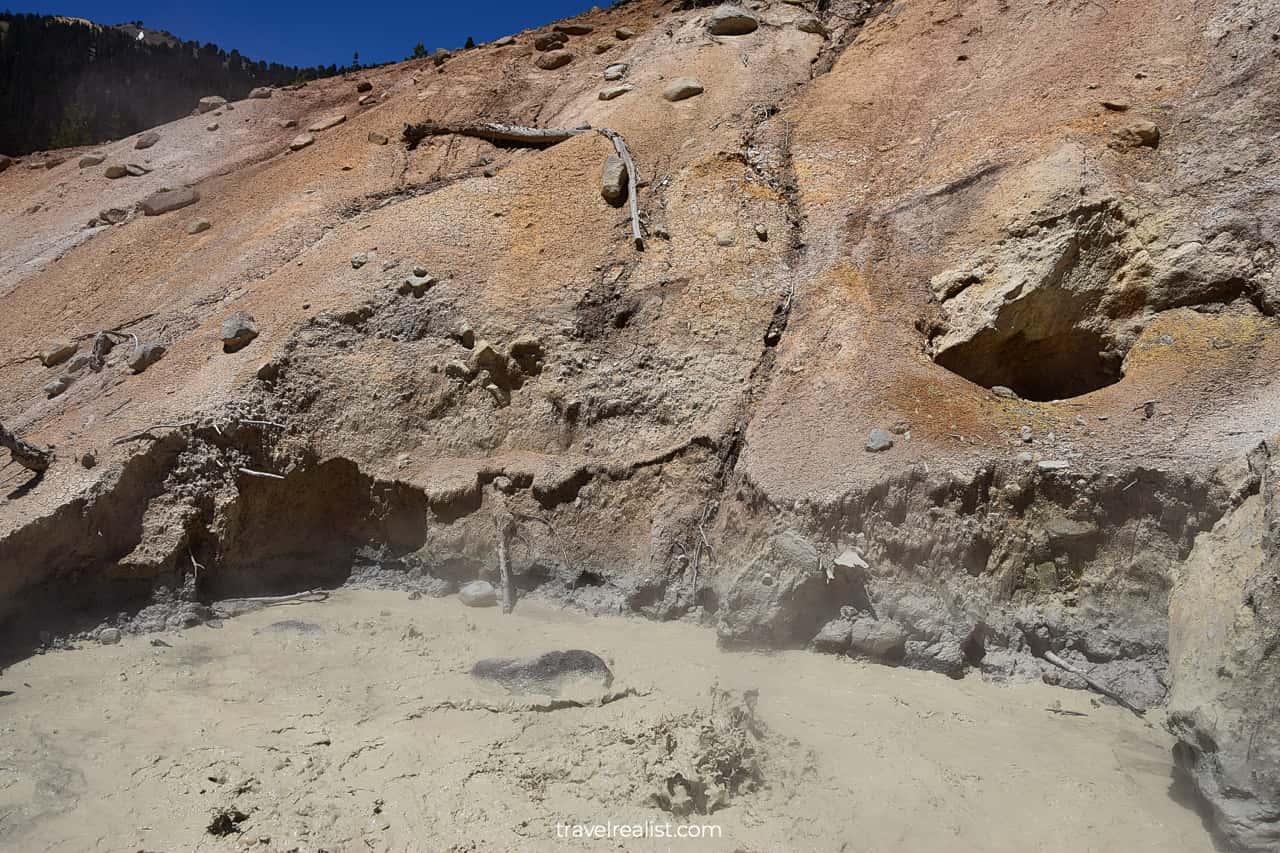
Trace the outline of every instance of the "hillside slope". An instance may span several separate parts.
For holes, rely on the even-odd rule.
[[[0,420],[24,438],[54,449],[52,466],[35,479],[11,465],[0,505],[0,617],[29,649],[42,632],[91,629],[121,610],[127,628],[154,628],[156,608],[384,573],[441,594],[494,569],[496,538],[509,539],[524,594],[714,624],[727,646],[813,647],[959,676],[1085,684],[1051,659],[1085,671],[1136,706],[1166,708],[1177,758],[1215,808],[1216,824],[1239,844],[1273,849],[1280,839],[1276,428],[1277,10],[1249,1],[756,3],[757,28],[740,35],[714,35],[714,12],[640,0],[573,20],[566,65],[535,48],[550,27],[455,55],[312,84],[159,127],[160,141],[143,152],[130,139],[39,169],[20,163],[0,174]],[[542,150],[434,135],[415,147],[399,143],[405,123],[610,128],[626,139],[639,177],[642,251],[631,240],[627,210],[601,198],[601,169],[614,149],[605,135],[581,132]],[[96,370],[30,358],[61,340],[88,354],[95,333],[116,329],[119,342]],[[194,187],[199,200],[176,211],[149,217],[138,206],[161,188]],[[245,311],[260,333],[247,346],[224,348],[222,326]],[[137,373],[126,365],[136,345],[162,344],[164,356]],[[696,77],[701,93],[668,100],[672,84]],[[108,179],[103,169],[135,164],[138,176]],[[81,169],[76,157],[99,150],[105,161]]]

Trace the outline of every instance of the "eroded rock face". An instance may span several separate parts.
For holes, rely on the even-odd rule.
[[[607,144],[594,133],[536,151],[454,139],[402,151],[390,122],[297,139],[290,157],[282,127],[310,127],[353,99],[353,81],[314,81],[299,98],[252,106],[267,118],[200,137],[201,155],[183,155],[182,129],[164,130],[165,165],[112,184],[96,169],[4,173],[18,216],[0,239],[0,334],[16,351],[0,361],[2,410],[60,453],[40,487],[0,505],[0,619],[39,589],[78,591],[67,578],[191,576],[189,542],[213,586],[320,575],[326,584],[350,576],[352,542],[378,545],[381,563],[441,594],[492,570],[497,496],[522,514],[514,559],[519,588],[585,608],[714,621],[727,643],[815,647],[939,673],[1084,686],[1043,657],[1050,651],[1144,708],[1169,700],[1183,759],[1232,837],[1265,848],[1270,827],[1275,674],[1264,651],[1266,554],[1248,551],[1259,486],[1225,474],[1280,423],[1277,203],[1275,9],[1257,2],[1062,4],[1009,0],[1006,10],[835,1],[820,12],[773,5],[751,35],[708,38],[705,12],[640,1],[593,13],[590,42],[558,33],[539,55],[573,46],[580,59],[544,74],[528,48],[471,51],[377,71],[390,116],[609,124],[634,147],[643,251],[634,251],[628,214],[596,199]],[[126,352],[95,351],[89,374],[51,404],[41,389],[60,374],[20,360],[42,341],[116,328],[174,348],[162,370],[129,376]],[[188,219],[139,221],[126,214],[158,180],[191,182],[210,197],[211,232],[178,240]],[[272,323],[241,359],[213,352],[227,299]],[[142,425],[192,422],[153,440],[112,443]],[[636,87],[615,104],[597,101],[603,73]],[[954,45],[957,56],[922,64],[923,42]],[[101,458],[92,470],[66,464],[91,449]],[[121,228],[81,229],[96,214]],[[67,221],[86,242],[63,243]]]
[[[1280,842],[1280,714],[1280,656],[1274,654],[1280,633],[1280,492],[1277,488],[1277,447],[1266,441],[1250,456],[1247,469],[1237,472],[1252,494],[1208,532],[1202,535],[1179,573],[1170,603],[1169,650],[1173,686],[1168,701],[1168,729],[1181,740],[1174,752],[1179,766],[1209,798],[1218,825],[1234,840],[1252,849],[1274,849]]]

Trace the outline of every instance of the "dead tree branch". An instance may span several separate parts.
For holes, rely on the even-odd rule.
[[[196,425],[196,420],[159,424],[151,426],[127,435],[114,439],[112,445],[119,445],[145,438],[155,440],[156,436],[150,435],[153,431],[161,429],[179,429]]]
[[[639,219],[637,185],[638,180],[636,167],[626,142],[620,134],[608,128],[602,128],[597,131],[611,141],[618,155],[626,165],[628,177],[628,200],[634,245],[639,250],[643,250],[644,244]]]
[[[254,470],[244,467],[238,467],[237,470],[244,475],[253,477],[277,480],[285,480],[286,478],[282,475]]]
[[[515,526],[515,518],[504,508],[500,508],[494,512],[494,521],[497,540],[497,553],[499,565],[499,573],[503,596],[503,614],[510,614],[514,608],[516,598],[510,563],[509,541]]]
[[[1116,702],[1136,715],[1140,717],[1144,716],[1145,711],[1135,706],[1109,688],[1092,678],[1081,670],[1073,666],[1051,651],[1046,650],[1043,656],[1045,660],[1063,670],[1080,678],[1092,689]]]
[[[10,451],[13,461],[35,473],[41,473],[47,470],[53,459],[53,452],[19,438],[0,422],[0,447],[6,448]]]
[[[409,150],[414,150],[423,139],[445,135],[460,135],[483,139],[497,144],[514,145],[539,148],[552,146],[589,130],[589,128],[538,128],[494,122],[490,122],[456,125],[446,125],[428,121],[415,124],[406,123],[402,134]]]

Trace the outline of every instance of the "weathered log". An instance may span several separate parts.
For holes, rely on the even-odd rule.
[[[516,145],[539,148],[552,146],[589,130],[589,128],[539,128],[491,122],[456,125],[441,124],[433,122],[423,122],[415,124],[405,124],[403,136],[409,150],[413,150],[425,138],[452,134],[484,139],[499,144]]]
[[[53,452],[19,438],[0,422],[0,447],[6,448],[10,451],[13,461],[33,472],[41,473],[47,470],[53,459]]]

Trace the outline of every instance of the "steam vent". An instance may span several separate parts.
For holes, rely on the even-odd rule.
[[[284,86],[262,79],[185,96],[173,120],[96,144],[0,156],[0,790],[0,850],[601,850],[578,825],[683,826],[686,850],[1280,851],[1280,124],[1280,4],[1258,0],[792,0],[717,7],[693,0],[630,0],[483,44]],[[664,836],[611,836],[608,849],[660,849]]]

